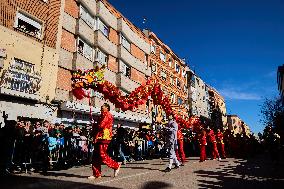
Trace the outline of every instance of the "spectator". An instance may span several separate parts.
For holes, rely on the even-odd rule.
[[[126,130],[122,127],[120,123],[118,124],[117,125],[117,134],[116,138],[117,146],[120,158],[122,158],[123,163],[121,164],[125,165],[126,163],[126,158],[124,154],[125,145],[126,141],[127,134],[128,134]]]

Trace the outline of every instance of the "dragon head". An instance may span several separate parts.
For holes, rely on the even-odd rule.
[[[72,77],[71,79],[73,83],[72,84],[72,88],[83,88],[87,89],[97,85],[96,84],[104,82],[104,74],[105,66],[99,67],[100,66],[96,66],[94,69],[86,70],[88,71],[77,70],[72,72]]]
[[[97,66],[93,69],[87,70],[86,71],[78,70],[72,72],[72,79],[71,77],[72,83],[72,89],[73,93],[77,99],[81,99],[85,97],[86,95],[83,89],[87,89],[96,87],[96,85],[104,82],[104,73],[105,67],[104,65],[101,67]]]

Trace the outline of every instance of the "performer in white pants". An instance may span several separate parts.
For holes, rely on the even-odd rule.
[[[169,164],[167,168],[165,170],[166,172],[170,172],[172,168],[173,163],[175,164],[175,168],[179,168],[180,164],[178,160],[177,159],[175,151],[178,147],[177,142],[177,137],[178,125],[176,121],[174,119],[173,115],[169,115],[168,120],[169,118],[169,121],[166,127],[166,142],[165,140],[168,149],[169,155]]]

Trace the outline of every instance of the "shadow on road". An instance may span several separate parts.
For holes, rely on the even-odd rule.
[[[58,180],[50,179],[40,178],[21,176],[6,176],[4,177],[0,177],[0,183],[1,189],[122,189],[120,188],[114,187],[110,187],[93,184],[84,183],[67,181]],[[172,187],[172,185],[164,182],[156,181],[152,181],[144,184],[143,185],[140,189],[164,189]]]
[[[172,187],[172,185],[164,182],[156,181],[150,181],[152,182],[148,182],[143,185],[140,189],[161,189],[168,188]]]
[[[7,176],[3,177],[0,177],[0,188],[3,189],[120,189],[115,187],[110,187],[93,184],[84,183],[67,181],[58,180],[41,178],[30,177],[22,176]]]
[[[199,178],[201,177],[203,179],[198,179],[199,185],[200,188],[213,189],[217,188],[244,189],[249,189],[254,188],[261,189],[274,188],[272,189],[279,188],[283,188],[284,184],[284,172],[283,170],[284,166],[283,162],[276,164],[270,160],[266,158],[256,158],[258,159],[238,160],[234,162],[238,164],[237,166],[228,164],[227,166],[222,167],[222,169],[217,169],[213,171],[199,170],[194,172]]]
[[[81,178],[86,178],[86,176],[77,175],[68,173],[53,172],[49,172],[45,173],[42,173],[43,176],[48,176],[63,177],[71,177],[74,178],[72,177]]]

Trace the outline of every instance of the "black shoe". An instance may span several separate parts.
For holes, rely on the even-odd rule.
[[[180,166],[175,165],[174,169],[176,169],[180,168]]]
[[[168,172],[170,172],[172,170],[168,167],[163,171]]]

